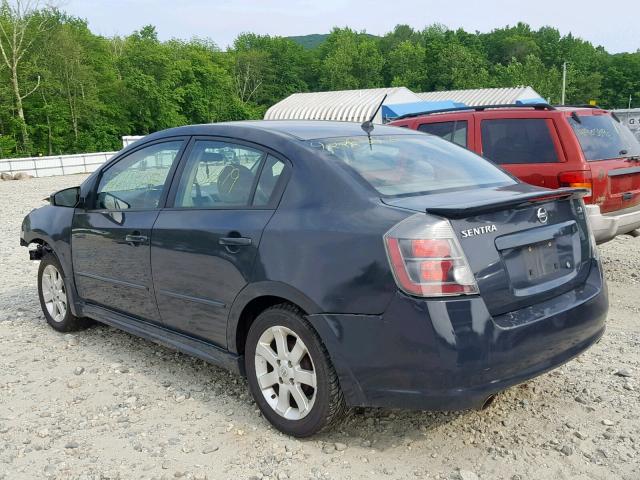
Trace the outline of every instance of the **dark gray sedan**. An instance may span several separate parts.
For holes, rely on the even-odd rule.
[[[523,184],[482,158],[445,140],[406,129],[378,126],[371,131],[353,123],[269,121],[188,126],[155,133],[124,149],[78,187],[52,194],[50,204],[31,212],[23,222],[21,242],[40,263],[38,284],[41,304],[48,324],[62,332],[81,329],[92,319],[170,346],[247,376],[254,399],[268,420],[285,433],[306,437],[339,420],[349,406],[376,406],[447,410],[485,407],[497,392],[547,371],[583,352],[602,336],[608,303],[601,267],[587,221],[580,190],[547,190]]]

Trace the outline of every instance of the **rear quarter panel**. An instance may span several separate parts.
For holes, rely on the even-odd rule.
[[[264,230],[255,264],[252,282],[278,282],[298,291],[316,305],[319,311],[361,314],[378,314],[383,312],[396,290],[395,282],[390,271],[383,242],[383,234],[396,223],[407,217],[411,212],[385,206],[372,189],[363,185],[346,167],[327,164],[326,160],[318,158],[311,162],[296,162],[286,190],[277,210]]]

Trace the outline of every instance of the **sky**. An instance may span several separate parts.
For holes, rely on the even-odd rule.
[[[193,37],[211,38],[222,48],[228,47],[239,33],[246,32],[284,36],[328,33],[333,26],[348,27],[378,35],[388,32],[397,24],[407,24],[419,29],[434,23],[441,23],[453,29],[461,27],[468,31],[488,32],[495,28],[523,21],[535,28],[548,25],[558,28],[562,34],[571,33],[595,44],[604,46],[610,53],[634,52],[640,48],[640,1],[635,0],[449,0],[193,0],[63,0],[58,5],[68,13],[87,19],[92,32],[107,36],[126,35],[148,24],[156,26],[160,38],[164,40],[172,38],[189,39]]]

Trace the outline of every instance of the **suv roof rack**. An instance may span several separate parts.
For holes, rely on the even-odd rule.
[[[392,119],[391,121],[401,120],[401,119],[433,114],[463,111],[483,111],[487,109],[512,108],[532,108],[538,110],[556,110],[555,107],[547,103],[535,103],[531,104],[500,104],[476,106],[467,106],[433,110],[405,114]]]
[[[584,104],[579,104],[571,105],[568,104],[564,105],[558,105],[555,107],[560,108],[564,107],[573,108],[578,108],[597,109],[606,110],[606,109],[598,105]]]

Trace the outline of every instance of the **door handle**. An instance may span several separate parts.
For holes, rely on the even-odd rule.
[[[129,234],[125,235],[125,242],[130,244],[134,246],[147,243],[148,239],[148,237],[143,235],[135,234]]]
[[[248,246],[252,244],[252,239],[245,237],[223,237],[219,239],[219,245],[230,246]]]

